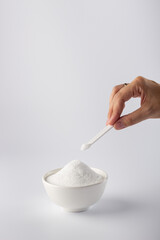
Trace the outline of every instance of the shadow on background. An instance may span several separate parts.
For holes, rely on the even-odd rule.
[[[140,203],[142,202],[137,202],[133,200],[133,202],[131,199],[113,198],[103,198],[105,199],[101,199],[96,205],[92,207],[86,212],[88,216],[89,215],[107,215],[111,216],[111,215],[115,216],[114,215],[118,216],[117,215],[125,214],[133,212],[140,211],[144,208],[144,204]]]

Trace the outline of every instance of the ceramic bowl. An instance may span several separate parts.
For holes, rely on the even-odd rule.
[[[107,181],[108,177],[106,173],[105,172],[101,170],[96,168],[92,168],[95,172],[103,176],[103,178],[102,182],[95,184],[86,186],[78,187],[72,187],[60,186],[52,184],[48,182],[47,181],[47,177],[56,173],[62,169],[56,169],[51,171],[47,173],[42,177],[42,181],[45,189],[50,199],[57,205],[70,212],[78,212],[87,210],[90,206],[96,203],[101,197],[104,191]]]

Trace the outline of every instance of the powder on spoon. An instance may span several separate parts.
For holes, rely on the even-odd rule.
[[[103,176],[97,173],[88,166],[82,162],[78,160],[73,160],[66,165],[59,171],[58,172],[47,177],[47,181],[52,184],[55,184],[61,186],[75,187],[86,186],[102,182],[104,178]]]

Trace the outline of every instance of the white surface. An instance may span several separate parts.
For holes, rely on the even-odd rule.
[[[77,1],[9,0],[0,0],[0,110],[1,116],[0,133],[0,186],[1,192],[0,203],[0,239],[14,240],[43,239],[88,239],[115,240],[119,239],[128,240],[160,240],[160,223],[160,150],[159,146],[160,120],[149,120],[127,129],[120,131],[112,130],[92,147],[90,151],[80,152],[79,147],[84,140],[89,138],[106,123],[109,96],[113,86],[120,83],[129,82],[138,74],[160,82],[160,32],[160,1],[149,0],[119,1]],[[41,178],[44,173],[52,169],[58,168],[75,158],[85,162],[91,166],[105,170],[109,175],[106,190],[100,202],[88,212],[80,214],[67,214],[57,208],[48,198],[43,188]],[[139,100],[132,100],[126,106],[125,112],[129,112],[139,106]]]
[[[89,141],[88,143],[84,144],[82,144],[81,149],[82,151],[86,150],[91,147],[94,143],[107,133],[107,132],[113,128],[113,126],[109,125],[106,126],[95,136],[90,140]]]

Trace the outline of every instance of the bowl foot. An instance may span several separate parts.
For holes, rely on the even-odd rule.
[[[68,212],[74,213],[83,212],[88,210],[88,208],[72,209],[62,208],[63,211]]]

